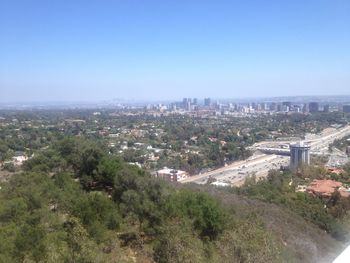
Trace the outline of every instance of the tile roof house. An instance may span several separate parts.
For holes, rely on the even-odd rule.
[[[342,197],[349,197],[350,193],[347,189],[343,187],[342,183],[337,181],[331,180],[313,180],[310,185],[306,188],[306,192],[307,192],[314,195],[326,198],[330,198],[334,192],[339,191]]]

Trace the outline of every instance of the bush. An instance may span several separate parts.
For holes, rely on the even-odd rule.
[[[196,236],[192,234],[191,228],[191,224],[176,220],[167,221],[161,229],[161,233],[155,244],[154,253],[154,258],[156,262],[161,263],[198,263],[207,261],[204,251],[204,247],[202,242]]]
[[[213,240],[217,238],[220,233],[224,230],[226,222],[227,216],[223,209],[219,205],[214,199],[207,194],[199,192],[195,192],[187,190],[181,190],[173,195],[168,202],[165,214],[171,217],[190,218],[188,219],[192,220],[193,226],[200,236],[204,239],[208,239]]]
[[[10,172],[14,172],[16,171],[15,166],[12,162],[6,162],[8,163],[4,163],[2,167],[2,169],[7,171]]]

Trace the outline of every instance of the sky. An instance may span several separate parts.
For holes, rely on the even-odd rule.
[[[135,100],[176,100],[186,97],[242,98],[247,97],[325,95],[350,95],[350,0],[210,0],[94,0],[0,0],[0,102],[71,101],[98,101],[119,98]]]

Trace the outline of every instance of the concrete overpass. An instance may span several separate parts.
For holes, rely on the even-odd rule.
[[[190,177],[182,181],[182,183],[187,183],[192,182],[200,184],[205,184],[210,176],[220,182],[227,182],[233,184],[233,185],[242,183],[247,176],[254,174],[259,177],[263,177],[267,175],[268,171],[272,169],[277,169],[281,166],[285,166],[289,165],[289,150],[290,149],[267,147],[273,143],[280,145],[281,141],[268,141],[264,142],[260,142],[249,148],[255,152],[253,156],[243,161],[238,161],[226,166],[201,174]],[[307,137],[306,143],[310,145],[312,150],[311,154],[323,155],[328,154],[328,147],[334,140],[343,138],[344,137],[350,135],[350,126],[348,125],[338,129],[332,128],[328,128],[319,134],[313,134]],[[295,143],[295,141],[283,141],[282,143],[286,144]]]
[[[273,148],[265,147],[257,147],[256,150],[258,150],[262,152],[262,153],[269,154],[273,154],[285,156],[290,156],[290,149]],[[317,151],[310,151],[310,154],[313,155],[326,155],[326,156],[330,155],[329,153],[325,153]]]

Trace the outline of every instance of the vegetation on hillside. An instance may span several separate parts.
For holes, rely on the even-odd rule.
[[[257,181],[254,177],[249,178],[242,187],[232,190],[239,194],[243,195],[266,202],[276,204],[286,208],[301,216],[308,221],[314,224],[323,230],[325,230],[335,238],[339,240],[345,241],[350,237],[350,233],[346,229],[347,222],[343,221],[350,209],[350,198],[341,198],[339,192],[335,192],[329,199],[319,197],[315,197],[305,192],[300,192],[296,191],[298,185],[307,185],[313,179],[334,179],[347,178],[348,183],[350,174],[344,174],[340,175],[332,174],[328,174],[322,169],[315,167],[305,167],[302,171],[297,174],[287,171],[282,173],[278,171],[270,171],[266,180],[261,180]]]
[[[2,241],[0,245],[0,262],[129,262],[135,259],[140,261],[157,262],[280,262],[283,248],[267,231],[258,217],[251,216],[244,218],[237,218],[233,211],[222,206],[216,199],[205,193],[182,188],[177,188],[150,176],[147,172],[127,164],[111,155],[105,154],[104,146],[94,141],[76,138],[69,138],[63,140],[26,162],[23,172],[12,177],[9,182],[1,184],[0,197],[0,237]]]

